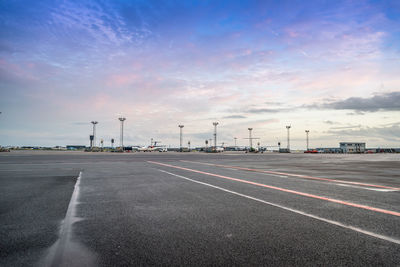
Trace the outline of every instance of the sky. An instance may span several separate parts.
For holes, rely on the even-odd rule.
[[[238,145],[248,145],[248,127],[253,128],[253,135],[262,146],[276,146],[279,141],[286,147],[287,132],[285,127],[290,124],[290,143],[292,149],[303,149],[307,146],[305,130],[309,130],[310,147],[338,147],[340,142],[366,142],[367,147],[400,147],[400,1],[369,1],[365,0],[341,1],[204,1],[131,1],[127,0],[101,1],[40,1],[0,0],[0,145],[36,145],[43,146],[88,145],[92,128],[91,121],[97,121],[97,141],[104,138],[104,145],[109,146],[112,137],[119,145],[120,116],[125,116],[124,145],[150,145],[150,139],[158,140],[164,145],[175,147],[179,145],[179,124],[184,124],[183,135],[184,144],[190,141],[192,146],[204,146],[205,140],[213,138],[213,122],[218,121],[218,144],[233,145],[236,136]]]

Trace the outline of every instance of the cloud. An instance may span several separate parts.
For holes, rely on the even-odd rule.
[[[314,104],[311,107],[326,109],[345,110],[355,110],[357,115],[360,112],[365,112],[388,111],[396,111],[400,110],[400,92],[391,92],[389,93],[378,94],[369,98],[353,97],[348,98],[343,100],[334,101],[326,103],[319,105]]]
[[[232,115],[223,117],[225,119],[237,119],[248,118],[246,116],[240,115]]]
[[[388,123],[381,125],[382,127],[391,126],[391,127],[394,126],[400,126],[400,122],[395,122],[393,123]]]
[[[333,127],[329,129],[334,130],[349,129],[360,128],[363,126],[359,125],[350,125],[348,126]]]
[[[400,81],[396,72],[398,52],[392,45],[398,23],[387,23],[385,14],[380,5],[372,5],[366,9],[354,8],[365,4],[349,2],[327,6],[312,2],[303,5],[301,12],[298,7],[264,4],[260,6],[252,4],[215,5],[205,2],[184,4],[174,3],[87,0],[87,1],[60,1],[44,4],[9,1],[0,12],[3,22],[1,32],[4,40],[0,41],[0,54],[4,57],[0,62],[0,104],[8,108],[3,110],[9,114],[18,107],[14,117],[27,118],[34,124],[28,132],[41,132],[43,127],[51,128],[54,121],[68,124],[68,129],[55,128],[64,133],[79,132],[83,142],[87,142],[91,119],[100,120],[99,135],[118,136],[119,123],[114,115],[122,111],[127,118],[126,128],[132,132],[132,142],[148,143],[150,136],[167,143],[178,144],[176,136],[178,123],[185,123],[185,134],[208,130],[201,136],[190,137],[193,144],[197,139],[203,144],[206,136],[212,136],[212,120],[220,121],[221,138],[242,133],[245,137],[249,126],[266,132],[280,127],[276,134],[286,133],[280,122],[293,121],[314,126],[312,121],[315,116],[315,128],[334,130],[357,130],[361,128],[336,128],[360,123],[360,117],[341,114],[330,118],[312,111],[303,117],[303,108],[338,109],[344,105],[354,107],[354,99],[365,104],[379,84],[385,83],[386,88],[396,89]],[[368,122],[371,128],[394,119],[371,118]],[[363,114],[363,109],[346,108],[344,113]],[[12,128],[23,122],[19,118],[6,126]],[[363,124],[368,118],[369,113],[365,113]],[[274,117],[269,121],[256,119]],[[71,142],[67,134],[64,143]],[[280,9],[270,14],[265,10],[276,10]],[[349,98],[359,95],[366,98]],[[319,105],[310,108],[314,102]]]
[[[346,114],[351,116],[358,115],[365,115],[365,113],[361,111],[358,110],[358,111],[346,113]]]
[[[2,40],[0,43],[0,53],[5,53],[9,54],[13,53],[17,51],[17,49],[13,47],[13,46],[3,42]]]
[[[90,125],[90,122],[71,122],[72,125],[86,125],[84,126]]]
[[[267,102],[263,102],[267,105],[280,106],[281,106],[284,104],[281,102],[265,101]]]
[[[327,133],[333,134],[337,136],[346,137],[350,137],[354,139],[358,138],[371,139],[372,137],[379,138],[383,140],[388,140],[396,142],[400,142],[400,125],[395,124],[387,127],[364,127],[357,129],[330,130]]]
[[[253,108],[245,111],[245,112],[250,113],[256,114],[267,113],[272,113],[287,112],[293,110],[293,108],[280,108],[276,109],[262,108]]]
[[[72,30],[81,31],[90,36],[97,43],[106,44],[110,44],[118,46],[124,43],[136,44],[140,44],[144,39],[148,38],[151,34],[149,30],[141,25],[129,28],[123,18],[112,5],[103,4],[92,2],[88,5],[77,3],[65,2],[51,13],[52,21],[52,25],[64,26],[68,30]]]

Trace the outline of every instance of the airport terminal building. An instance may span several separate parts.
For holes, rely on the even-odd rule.
[[[347,142],[341,142],[340,144],[340,148],[343,154],[344,153],[365,153],[366,143]]]

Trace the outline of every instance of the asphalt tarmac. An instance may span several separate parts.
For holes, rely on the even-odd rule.
[[[226,152],[218,154],[160,152],[132,153],[35,152],[24,151],[0,154],[0,266],[121,266],[144,265],[196,265],[339,266],[396,266],[400,265],[400,154],[353,155],[305,154],[247,154],[236,152]]]

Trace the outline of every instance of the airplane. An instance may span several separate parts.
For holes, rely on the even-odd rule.
[[[216,147],[215,151],[218,152],[223,152],[224,151],[224,147]]]
[[[150,146],[145,146],[137,148],[137,151],[146,152],[158,151],[161,152],[167,152],[167,148],[164,146],[157,145],[157,143],[162,143],[159,141],[154,141],[154,146],[152,141]]]

